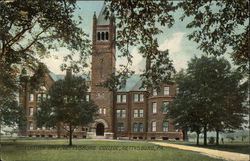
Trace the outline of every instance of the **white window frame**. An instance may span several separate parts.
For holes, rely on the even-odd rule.
[[[121,117],[124,118],[126,117],[126,110],[124,109],[122,110],[121,111]]]
[[[90,95],[88,93],[86,96],[86,101],[89,102],[90,100]]]
[[[121,95],[117,95],[117,103],[121,103]]]
[[[165,86],[164,88],[163,86],[163,94],[165,95],[169,95],[170,93],[170,87],[169,86]]]
[[[134,118],[138,118],[139,117],[139,113],[138,109],[134,109]]]
[[[139,94],[133,94],[133,98],[134,102],[139,102]]]
[[[30,93],[32,94],[29,94],[29,101],[32,102],[34,101],[34,94]]]
[[[106,114],[106,108],[103,108],[103,114]]]
[[[151,124],[151,128],[152,132],[155,132],[156,130],[156,121],[153,121]]]
[[[157,113],[157,102],[152,102],[152,113],[155,114]]]
[[[127,95],[121,95],[121,101],[122,103],[126,103],[126,101]]]
[[[139,109],[139,113],[138,111],[139,115],[139,117],[143,117],[144,113],[144,110],[143,109]]]
[[[34,112],[34,108],[33,107],[29,107],[29,116],[33,116]]]

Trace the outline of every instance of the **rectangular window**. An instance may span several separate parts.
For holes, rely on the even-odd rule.
[[[164,95],[169,95],[169,87],[164,87],[164,93],[163,91]]]
[[[103,114],[106,114],[106,108],[103,109]]]
[[[139,123],[139,132],[143,132],[143,123]]]
[[[126,116],[126,111],[125,110],[121,110],[122,112],[122,116],[120,117],[125,118]]]
[[[121,111],[122,110],[116,110],[117,116],[118,117],[122,117],[120,115]]]
[[[169,108],[169,102],[167,101],[163,101],[163,108],[162,106],[163,110],[163,113],[167,113]]]
[[[34,129],[33,124],[34,123],[30,122],[29,129],[32,130]]]
[[[90,100],[90,95],[88,93],[86,96],[86,101],[89,102]]]
[[[143,109],[140,109],[139,112],[139,117],[143,117]]]
[[[29,116],[33,116],[33,107],[30,107],[29,110]]]
[[[120,103],[121,101],[121,95],[117,95],[117,103]]]
[[[151,129],[152,127],[152,132],[155,132],[156,130],[156,122],[154,120],[151,125],[152,125]]]
[[[37,101],[41,101],[42,99],[42,94],[37,94]]]
[[[119,132],[123,132],[124,130],[124,123],[117,123],[117,131]]]
[[[153,114],[157,113],[157,103],[156,102],[152,102],[152,112]]]
[[[163,125],[163,132],[168,132],[168,121],[164,121],[162,127]]]
[[[138,102],[139,100],[139,95],[138,94],[134,94],[134,102]]]
[[[138,116],[138,109],[134,109],[134,118],[137,118]]]
[[[152,92],[153,97],[154,96],[157,96],[157,88],[154,88]]]
[[[140,102],[143,102],[144,100],[144,95],[142,94],[140,94]]]
[[[122,97],[122,102],[125,103],[126,103],[126,95],[121,95]]]
[[[134,123],[133,126],[133,130],[134,132],[138,132],[138,123]]]
[[[142,94],[135,94],[133,95],[134,97],[134,102],[143,102],[144,100],[144,95]]]
[[[29,101],[34,101],[34,94],[29,94]]]

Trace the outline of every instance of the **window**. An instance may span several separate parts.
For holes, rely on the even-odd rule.
[[[139,132],[143,132],[143,123],[139,123]]]
[[[133,130],[134,132],[138,132],[138,123],[134,123],[133,126]]]
[[[156,130],[156,122],[154,120],[151,124],[152,133],[153,132],[157,131]]]
[[[33,116],[33,107],[29,107],[29,116]]]
[[[119,132],[123,132],[124,130],[124,123],[117,123],[117,131]]]
[[[90,102],[88,101],[90,101],[90,97],[88,93],[86,96],[86,101]]]
[[[163,101],[163,108],[162,106],[163,110],[163,113],[167,113],[169,108],[169,102],[167,101]]]
[[[143,123],[134,123],[133,126],[133,131],[136,132],[143,132]]]
[[[105,37],[107,41],[109,38],[109,34],[110,33],[106,32],[106,37]]]
[[[101,34],[101,39],[104,40],[105,40],[105,33],[103,31]]]
[[[163,126],[163,132],[168,132],[168,121],[163,121],[162,128]]]
[[[97,39],[100,40],[101,38],[101,33],[99,31],[97,34]]]
[[[106,114],[106,108],[103,108],[103,114]]]
[[[122,100],[120,100],[124,103],[126,103],[126,95],[121,95]]]
[[[157,96],[157,88],[154,88],[152,92],[153,97],[154,96]]]
[[[125,110],[121,110],[122,112],[122,118],[125,118],[126,116],[126,111]]]
[[[122,103],[120,102],[125,103],[126,103],[126,95],[117,95],[117,103]]]
[[[164,95],[169,95],[169,87],[164,87],[164,93],[163,91]]]
[[[126,116],[126,110],[122,109],[124,110],[116,110],[117,116],[119,118],[125,118]]]
[[[154,114],[157,113],[157,103],[156,102],[152,102],[152,111]]]
[[[39,93],[41,94],[37,94],[37,101],[39,101],[39,102],[46,99],[47,98],[47,94],[43,94]]]
[[[34,94],[29,94],[29,101],[34,101]]]
[[[134,109],[134,118],[137,118],[138,116],[138,110],[136,109]]]
[[[117,95],[117,102],[120,103],[121,101],[121,95]]]
[[[29,124],[29,129],[32,130],[34,129],[33,124],[31,121]]]
[[[140,109],[139,112],[139,117],[143,117],[143,109]]]
[[[102,114],[102,108],[99,108],[99,114]]]
[[[143,102],[144,100],[144,95],[142,94],[134,94],[134,102]]]

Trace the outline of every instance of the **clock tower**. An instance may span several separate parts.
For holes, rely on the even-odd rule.
[[[114,40],[115,42],[115,28],[114,19],[110,18],[106,19],[105,10],[104,6],[98,17],[98,19],[94,13],[93,19],[93,23],[92,44],[93,42],[92,51],[92,63],[91,72],[92,70],[91,77],[91,98],[99,108],[98,115],[95,120],[91,127],[93,133],[97,136],[102,136],[106,138],[112,138],[114,133],[113,128],[114,128],[113,115],[114,110],[113,103],[113,93],[106,88],[97,85],[106,81],[115,71],[115,65],[116,57],[115,59],[116,54]]]

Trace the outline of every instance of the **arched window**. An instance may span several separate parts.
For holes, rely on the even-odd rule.
[[[163,129],[163,132],[168,132],[168,121],[163,121],[162,125]]]
[[[110,33],[106,32],[106,40],[110,39],[109,38],[109,34]]]
[[[105,34],[106,33],[102,32],[102,40],[105,40]]]
[[[100,40],[101,39],[101,35],[99,31],[97,34],[97,40]]]

